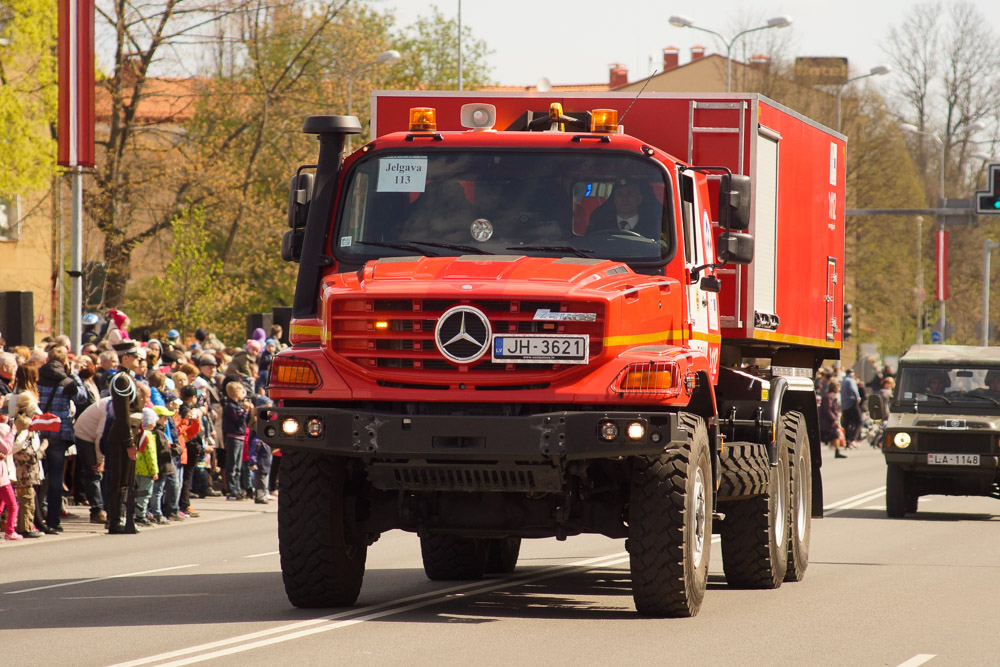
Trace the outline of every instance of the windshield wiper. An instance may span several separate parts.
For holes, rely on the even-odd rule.
[[[926,396],[943,400],[950,405],[952,404],[952,400],[943,395],[925,392],[921,392]],[[1000,405],[1000,403],[997,404]]]
[[[589,258],[595,251],[581,249],[569,246],[532,246],[515,246],[505,248],[508,250],[528,250],[535,251],[558,252],[568,252],[578,257]]]
[[[384,247],[402,250],[422,255],[438,256],[434,253],[429,253],[415,246],[403,243],[393,243],[377,241],[354,241],[354,245],[366,245]]]
[[[426,245],[434,247],[462,251],[475,254],[489,255],[493,253],[482,248],[466,245],[445,243],[441,242],[433,242],[413,240],[407,240],[406,243],[411,244],[415,244]]]
[[[970,393],[965,395],[966,398],[976,398],[988,400],[992,401],[995,405],[1000,406],[1000,401],[989,396],[981,394],[972,394]]]

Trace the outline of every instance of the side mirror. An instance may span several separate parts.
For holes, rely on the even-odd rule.
[[[302,254],[303,243],[305,232],[304,228],[298,228],[285,231],[282,236],[280,253],[282,260],[289,262],[299,262]]]
[[[873,420],[879,421],[885,419],[887,415],[883,396],[876,393],[869,395],[867,403],[869,415]]]
[[[717,238],[717,253],[718,261],[723,264],[749,264],[754,258],[754,239],[750,234],[735,232],[724,232]]]
[[[713,276],[703,276],[699,282],[699,286],[701,290],[708,292],[721,293],[721,281],[717,278]]]
[[[751,180],[749,176],[736,174],[724,174],[721,180],[719,192],[719,203],[720,225],[739,232],[749,229],[751,209]]]
[[[312,197],[313,186],[315,178],[313,173],[298,173],[291,178],[288,206],[288,226],[292,229],[305,228],[309,207]]]

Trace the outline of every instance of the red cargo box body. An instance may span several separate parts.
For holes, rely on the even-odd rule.
[[[840,327],[843,305],[845,178],[845,137],[758,94],[687,94],[653,93],[641,95],[610,93],[560,95],[527,93],[376,91],[372,101],[372,137],[406,130],[410,107],[436,107],[438,131],[462,131],[460,112],[462,105],[474,102],[494,104],[497,112],[496,130],[504,130],[527,111],[545,112],[553,102],[561,103],[566,114],[601,108],[616,109],[625,133],[648,143],[693,166],[723,166],[752,178],[753,210],[749,231],[755,238],[755,260],[748,266],[728,266],[718,272],[724,283],[720,304],[723,339],[829,349],[828,357],[837,357],[842,341]]]

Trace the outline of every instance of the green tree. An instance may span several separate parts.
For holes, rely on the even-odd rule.
[[[0,194],[17,194],[46,188],[56,172],[56,143],[53,136],[57,112],[57,80],[55,49],[57,29],[57,9],[55,3],[38,0],[5,0],[0,6],[0,143],[4,148],[0,153]]]
[[[417,22],[402,31],[397,42],[403,58],[396,71],[398,75],[389,81],[397,87],[405,89],[430,90],[458,89],[458,20],[446,18],[436,6],[432,6],[430,16],[418,18]],[[463,89],[474,90],[491,84],[488,57],[493,53],[484,41],[476,39],[468,26],[462,26],[462,69]]]

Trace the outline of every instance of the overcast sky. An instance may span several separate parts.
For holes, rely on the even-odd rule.
[[[789,39],[789,56],[847,56],[853,76],[888,60],[881,48],[891,26],[898,26],[917,3],[907,0],[689,0],[685,2],[654,0],[461,0],[462,22],[494,51],[490,59],[493,79],[500,84],[530,85],[547,76],[553,84],[594,83],[607,81],[609,63],[625,63],[632,81],[651,74],[650,64],[660,67],[663,47],[676,46],[681,50],[680,63],[687,62],[691,45],[704,45],[708,53],[725,51],[711,34],[668,24],[671,14],[682,14],[700,25],[731,38],[741,27],[761,25],[771,16],[788,15],[794,22],[789,28],[773,29]],[[396,10],[397,27],[412,23],[418,16],[430,14],[426,8],[435,3],[445,16],[457,17],[459,0],[439,0],[424,3],[417,0],[366,0],[371,6]],[[993,30],[1000,32],[1000,0],[972,0]],[[732,55],[741,54],[738,41]]]

